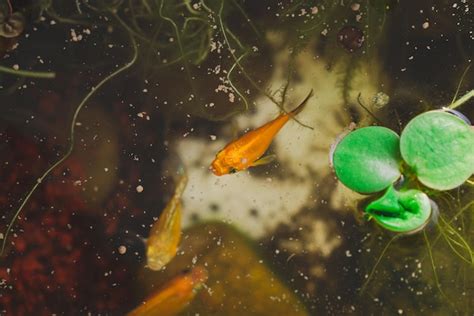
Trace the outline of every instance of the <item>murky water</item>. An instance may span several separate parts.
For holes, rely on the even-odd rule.
[[[156,311],[135,310],[137,315],[473,315],[473,181],[449,191],[424,190],[439,208],[439,219],[413,235],[391,233],[363,216],[363,206],[375,198],[353,192],[338,181],[328,161],[330,148],[340,134],[354,127],[376,125],[388,127],[399,134],[406,124],[419,113],[447,106],[473,88],[474,9],[469,1],[251,1],[247,0],[167,1],[162,0],[16,1],[0,0],[0,205],[1,239],[5,247],[0,262],[0,315],[125,315],[141,305],[157,305]],[[284,126],[267,150],[276,157],[272,162],[218,178],[208,168],[218,152],[230,141],[296,107],[312,89],[313,95],[302,112]],[[158,222],[183,173],[189,180],[180,198],[182,233],[176,256],[158,272],[147,266],[147,239],[154,224]],[[472,121],[474,116],[472,99],[456,108]]]

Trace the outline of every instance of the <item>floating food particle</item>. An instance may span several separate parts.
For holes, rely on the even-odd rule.
[[[358,3],[354,3],[351,5],[351,9],[354,11],[358,11],[360,8],[360,4]]]
[[[373,103],[376,108],[381,108],[388,104],[390,100],[390,97],[386,94],[383,92],[378,92],[373,98]]]
[[[124,245],[122,245],[118,247],[118,250],[119,254],[120,254],[122,255],[126,253],[127,249]]]
[[[143,192],[144,189],[142,185],[138,185],[136,188],[136,191],[139,193]]]

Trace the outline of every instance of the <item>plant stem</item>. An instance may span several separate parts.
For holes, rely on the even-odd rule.
[[[93,87],[80,103],[77,107],[73,115],[70,127],[70,135],[69,133],[70,140],[65,154],[45,171],[37,180],[34,185],[27,194],[23,200],[20,206],[16,211],[6,230],[5,235],[4,235],[0,252],[0,256],[3,255],[7,242],[8,235],[9,235],[16,220],[27,203],[33,194],[39,186],[51,172],[69,158],[74,148],[75,142],[75,128],[77,119],[80,112],[89,99],[105,84],[117,75],[131,67],[136,61],[138,54],[138,50],[136,42],[132,35],[130,34],[132,46],[133,46],[133,54],[131,60],[121,67],[103,79],[94,87]]]
[[[454,109],[460,106],[466,102],[471,98],[474,97],[474,89],[470,91],[456,101],[450,104],[452,105],[448,106],[449,109]]]
[[[47,79],[51,79],[55,78],[56,74],[57,73],[51,72],[39,72],[23,70],[17,70],[7,67],[1,66],[0,64],[0,72],[1,72],[18,76],[34,78]]]

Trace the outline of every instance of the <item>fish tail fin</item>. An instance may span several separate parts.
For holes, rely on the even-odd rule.
[[[307,103],[308,100],[312,97],[313,93],[313,89],[311,89],[311,90],[304,100],[293,110],[290,113],[289,111],[289,115],[294,116],[301,112],[304,108]]]

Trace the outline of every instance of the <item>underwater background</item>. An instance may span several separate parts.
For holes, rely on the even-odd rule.
[[[466,0],[413,1],[195,0],[0,0],[0,239],[3,243],[0,261],[0,315],[324,315],[473,315],[474,311],[474,210],[472,181],[450,191],[429,191],[440,215],[417,233],[406,235],[389,232],[365,216],[362,207],[370,197],[353,192],[338,181],[330,165],[330,147],[340,135],[355,126],[386,126],[399,134],[410,120],[422,112],[441,108],[473,89],[474,3]],[[267,152],[277,155],[273,162],[219,178],[208,169],[217,152],[232,140],[297,106],[313,90],[305,109],[277,134]],[[147,237],[171,198],[183,171],[189,180],[182,195],[181,240],[176,254],[164,268],[156,272],[147,266]],[[162,312],[140,312],[136,308],[146,302],[159,304],[160,295],[170,292],[180,298],[167,301]],[[456,109],[473,121],[474,102],[472,98]],[[174,285],[189,278],[200,284],[190,290]]]

